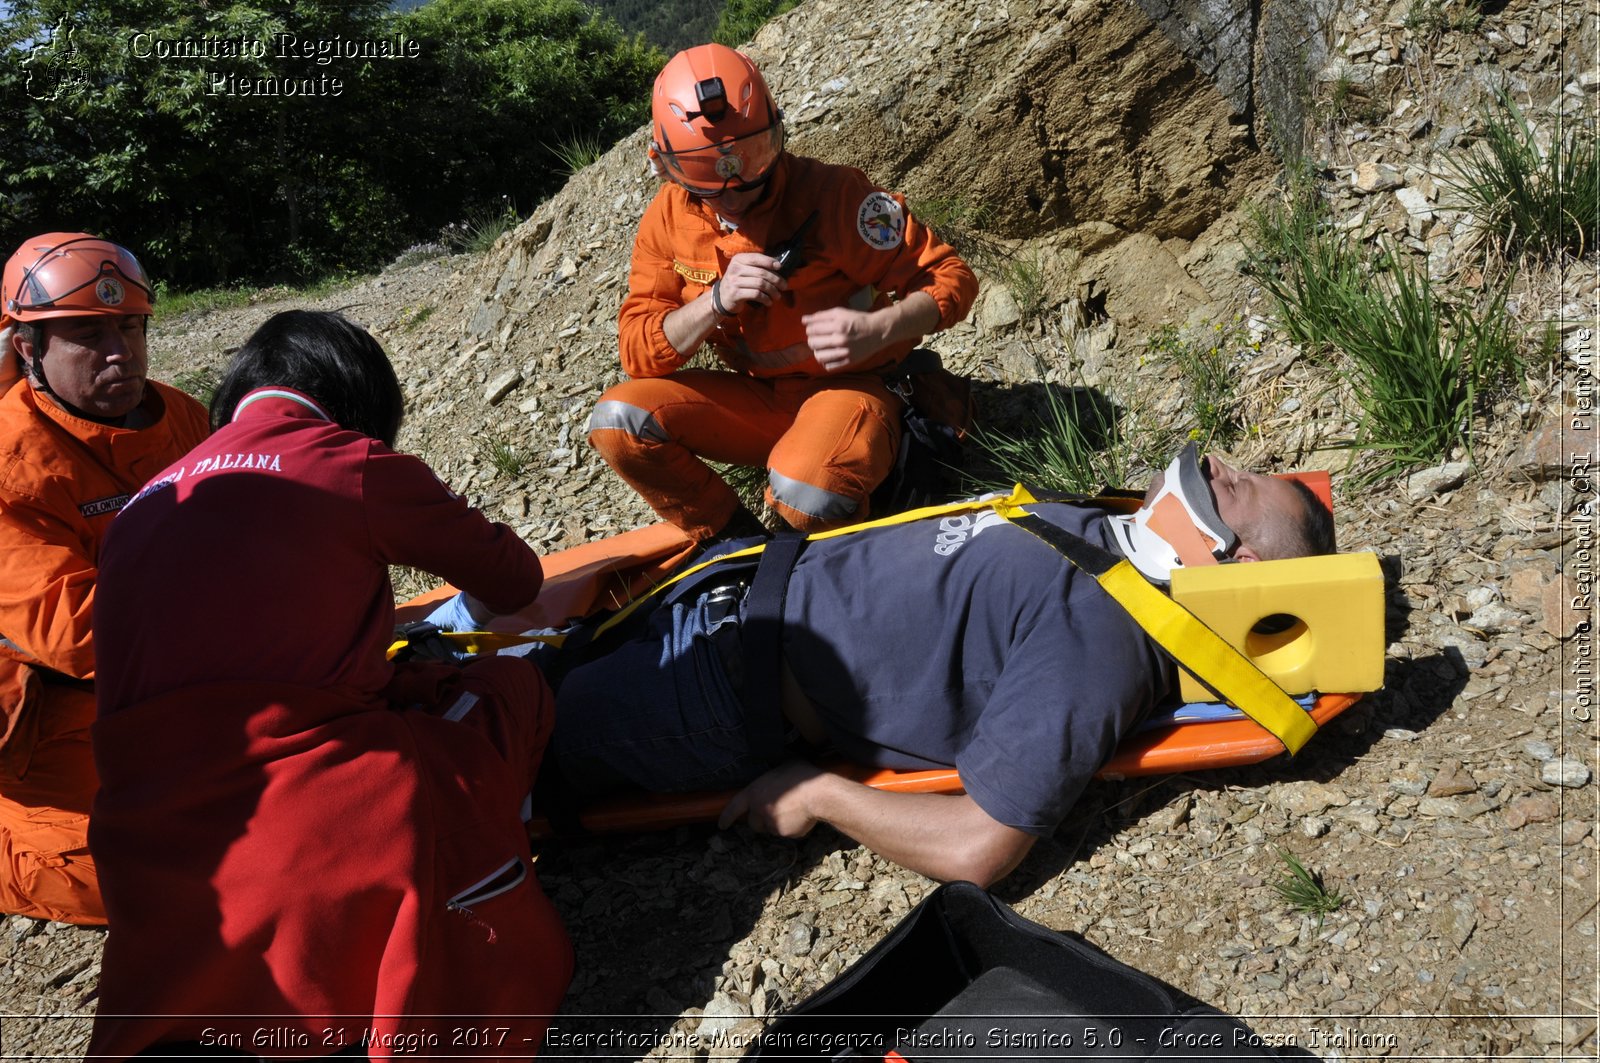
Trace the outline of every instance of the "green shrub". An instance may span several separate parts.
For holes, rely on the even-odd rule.
[[[153,275],[185,288],[303,280],[376,268],[483,202],[537,203],[567,180],[546,145],[582,134],[608,144],[635,131],[649,113],[650,86],[666,56],[578,0],[433,0],[402,13],[386,0],[295,0],[291,3],[17,0],[0,6],[0,84],[7,88],[8,128],[19,132],[0,171],[0,246],[13,247],[26,235],[59,227],[58,218],[132,247]],[[404,42],[405,61],[337,60],[309,48],[294,56],[278,55],[271,45],[283,33],[302,42]],[[157,42],[209,40],[266,45],[194,62],[165,61],[127,43],[140,33]],[[296,100],[276,98],[260,86],[270,78],[285,86],[338,79],[343,88]],[[51,67],[80,75],[49,90],[27,88],[45,54]]]
[[[909,213],[918,221],[955,249],[961,257],[978,271],[996,276],[1003,276],[1008,264],[1015,256],[1014,252],[990,233],[994,212],[991,204],[959,196],[947,196],[908,202]]]
[[[571,177],[596,162],[609,150],[610,144],[598,136],[580,134],[559,143],[549,149],[560,163],[563,171]]]
[[[1200,442],[1203,449],[1215,446],[1226,447],[1238,439],[1242,431],[1242,412],[1238,390],[1238,354],[1245,341],[1236,324],[1232,327],[1216,322],[1191,335],[1186,335],[1173,325],[1162,326],[1146,341],[1150,356],[1170,362],[1176,367],[1193,422],[1190,437]]]
[[[1327,343],[1338,327],[1338,310],[1347,292],[1365,285],[1365,267],[1361,258],[1332,227],[1327,210],[1311,178],[1302,172],[1291,174],[1285,200],[1253,211],[1247,270],[1260,281],[1279,309],[1279,323],[1296,342],[1315,351]]]
[[[1293,909],[1307,915],[1317,915],[1319,933],[1326,915],[1338,911],[1346,901],[1342,894],[1325,886],[1320,875],[1306,869],[1294,855],[1286,850],[1280,849],[1279,856],[1285,865],[1285,875],[1273,885],[1274,891]]]
[[[1471,33],[1481,25],[1484,15],[1480,0],[1413,0],[1403,20],[1403,26],[1415,33],[1425,36],[1436,36],[1448,31]]]
[[[1326,117],[1346,123],[1369,124],[1379,124],[1388,113],[1384,105],[1373,96],[1371,88],[1363,85],[1346,75],[1341,75],[1328,87],[1324,110]]]
[[[909,204],[911,213],[923,224],[933,230],[948,242],[952,242],[952,234],[974,232],[987,228],[993,216],[993,209],[989,203],[973,200],[960,196],[943,196],[919,200]]]
[[[1040,315],[1047,307],[1050,295],[1042,265],[1034,253],[1012,254],[1000,264],[999,275],[1002,282],[1010,293],[1022,318],[1028,320]]]
[[[589,0],[591,6],[606,13],[629,33],[638,33],[669,54],[712,40],[723,6],[721,0]]]
[[[1133,430],[1129,413],[1103,394],[1088,388],[1066,389],[1045,385],[1043,410],[1031,411],[1026,428],[1013,431],[980,422],[971,437],[979,462],[990,469],[970,476],[972,487],[983,490],[1019,482],[1039,490],[1093,493],[1105,487],[1120,487],[1133,482],[1138,474],[1163,464],[1178,434],[1170,429]]]
[[[1403,471],[1407,466],[1441,460],[1458,444],[1471,448],[1478,414],[1500,393],[1521,382],[1524,367],[1506,306],[1512,275],[1479,295],[1450,295],[1428,277],[1425,267],[1393,248],[1380,252],[1370,264],[1357,245],[1325,224],[1313,190],[1303,184],[1292,191],[1288,202],[1257,215],[1250,267],[1275,302],[1279,325],[1315,356],[1339,355],[1333,362],[1359,409],[1357,435],[1344,445],[1374,450],[1379,461],[1362,479],[1371,480]]]
[[[799,0],[726,0],[713,34],[713,41],[733,47],[738,47],[752,39],[758,30],[768,21],[798,6]]]
[[[1552,260],[1564,254],[1579,256],[1593,253],[1600,205],[1600,156],[1593,120],[1558,128],[1548,150],[1539,148],[1534,128],[1509,97],[1501,95],[1498,108],[1486,110],[1484,138],[1453,165],[1456,174],[1450,184],[1463,205],[1474,214],[1508,256]]]
[[[520,217],[508,201],[503,200],[499,206],[484,208],[469,214],[465,220],[446,227],[440,237],[441,241],[454,252],[474,254],[483,254],[493,246],[500,236],[514,228],[520,223]]]
[[[515,477],[520,474],[529,457],[525,451],[505,439],[490,439],[483,442],[483,455],[496,471],[508,477]]]
[[[336,272],[304,284],[257,287],[242,286],[175,290],[164,281],[156,281],[152,316],[158,324],[169,324],[174,319],[190,313],[202,313],[230,309],[268,301],[297,299],[305,301],[313,300],[350,286],[360,280],[360,275],[347,272]]]
[[[407,331],[412,331],[421,325],[433,315],[437,308],[432,305],[425,305],[417,304],[405,308],[399,316],[398,323]]]
[[[155,285],[156,295],[153,305],[153,317],[158,322],[164,322],[191,312],[204,312],[227,309],[247,305],[259,294],[257,289],[233,287],[199,289],[191,291],[172,291],[163,281],[157,281]]]
[[[1378,451],[1381,461],[1369,479],[1399,472],[1408,467],[1442,459],[1459,443],[1471,450],[1477,416],[1498,393],[1522,378],[1522,364],[1506,307],[1510,279],[1484,296],[1481,306],[1447,300],[1429,280],[1424,267],[1404,258],[1365,289],[1352,291],[1343,308],[1345,316],[1338,343],[1349,359],[1341,371],[1361,411],[1354,445]]]
[[[191,396],[203,406],[209,408],[217,388],[221,382],[222,370],[216,366],[201,366],[180,371],[169,381],[173,386]]]

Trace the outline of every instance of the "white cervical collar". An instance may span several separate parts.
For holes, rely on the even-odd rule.
[[[1177,545],[1150,525],[1158,507],[1163,514],[1179,513],[1205,541],[1210,551],[1210,561],[1191,557],[1189,564],[1218,563],[1226,559],[1238,545],[1238,537],[1219,517],[1204,465],[1193,443],[1189,443],[1165,470],[1164,483],[1155,496],[1134,513],[1109,517],[1111,530],[1122,552],[1147,579],[1162,585],[1170,582],[1172,571],[1184,565]],[[1175,499],[1181,510],[1162,502],[1167,498]]]

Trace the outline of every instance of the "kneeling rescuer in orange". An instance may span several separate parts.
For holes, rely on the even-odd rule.
[[[704,459],[768,469],[767,502],[793,527],[810,532],[866,519],[870,494],[892,470],[899,441],[902,401],[882,379],[928,333],[952,326],[971,309],[978,281],[956,252],[910,215],[902,197],[877,187],[861,171],[787,153],[781,115],[759,71],[745,55],[721,45],[702,45],[676,54],[656,79],[652,104],[652,163],[666,180],[644,215],[634,246],[628,293],[619,316],[620,354],[629,379],[603,393],[589,423],[589,439],[613,468],[664,518],[698,540],[755,533],[761,527]],[[682,368],[708,342],[727,369]]]

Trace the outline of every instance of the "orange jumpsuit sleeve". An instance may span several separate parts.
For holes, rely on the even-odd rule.
[[[978,291],[978,282],[974,273],[952,246],[939,239],[933,231],[922,224],[906,208],[906,226],[903,246],[905,253],[897,259],[883,283],[877,285],[880,289],[894,291],[901,300],[920,290],[930,295],[939,307],[940,319],[936,331],[947,329],[961,320],[970,312]],[[895,193],[894,198],[905,208],[903,196]]]
[[[976,276],[957,252],[911,214],[903,195],[880,189],[858,170],[841,168],[849,175],[836,199],[837,208],[829,214],[833,229],[831,240],[834,247],[853,249],[851,255],[863,269],[873,271],[863,279],[879,291],[892,292],[899,301],[916,292],[927,292],[939,307],[940,319],[935,331],[945,330],[963,319],[971,309],[979,288]],[[862,233],[861,215],[869,196],[890,196],[903,214],[904,228],[898,246],[887,254],[869,247]]]
[[[670,186],[664,185],[646,211],[636,236],[630,267],[628,294],[620,310],[618,326],[621,360],[624,371],[632,378],[665,376],[681,367],[695,352],[679,353],[668,340],[663,325],[664,317],[688,302],[684,295],[685,279],[674,267],[675,257],[674,241],[676,222],[669,198]]]
[[[91,679],[95,670],[90,626],[97,566],[91,554],[94,545],[83,542],[78,529],[57,516],[64,502],[51,506],[46,499],[12,494],[0,510],[0,542],[6,543],[0,567],[0,630],[13,657],[79,679]]]
[[[136,432],[107,429],[85,435],[61,431],[33,405],[9,403],[27,384],[14,384],[0,422],[3,432],[38,433],[52,440],[46,449],[10,453],[0,474],[0,639],[0,654],[75,678],[92,679],[95,671],[91,619],[100,544],[114,509],[85,514],[82,507],[86,501],[128,494],[203,439],[209,430],[206,411],[188,395],[152,381],[148,386],[160,395],[161,422]],[[59,448],[81,448],[81,457],[68,459]]]

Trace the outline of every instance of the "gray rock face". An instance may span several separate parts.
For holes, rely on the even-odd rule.
[[[1233,0],[1137,0],[1139,8],[1159,26],[1163,34],[1183,51],[1240,115],[1249,115],[1253,108],[1252,70],[1256,24],[1254,5]]]
[[[1459,487],[1465,480],[1471,468],[1470,464],[1465,462],[1449,462],[1436,467],[1417,471],[1408,477],[1406,487],[1408,497],[1415,502],[1420,502],[1436,495]]]
[[[1586,418],[1563,411],[1541,421],[1525,438],[1513,459],[1515,471],[1530,480],[1543,482],[1569,473],[1575,468],[1593,469],[1600,464],[1600,446],[1594,428],[1593,418]]]
[[[1138,6],[1215,86],[1239,116],[1250,123],[1259,141],[1291,158],[1302,148],[1306,83],[1310,72],[1320,68],[1326,61],[1333,4],[1326,0],[1279,0],[1262,4],[1234,0],[1137,0]]]
[[[1268,0],[1261,4],[1253,57],[1259,57],[1254,82],[1258,137],[1285,158],[1298,157],[1304,146],[1304,132],[1307,116],[1307,94],[1304,89],[1310,71],[1319,69],[1328,58],[1328,32],[1336,5],[1330,0]]]
[[[1587,784],[1591,776],[1590,770],[1582,761],[1572,757],[1565,757],[1544,762],[1541,769],[1541,780],[1549,784],[1569,788],[1581,787]]]

